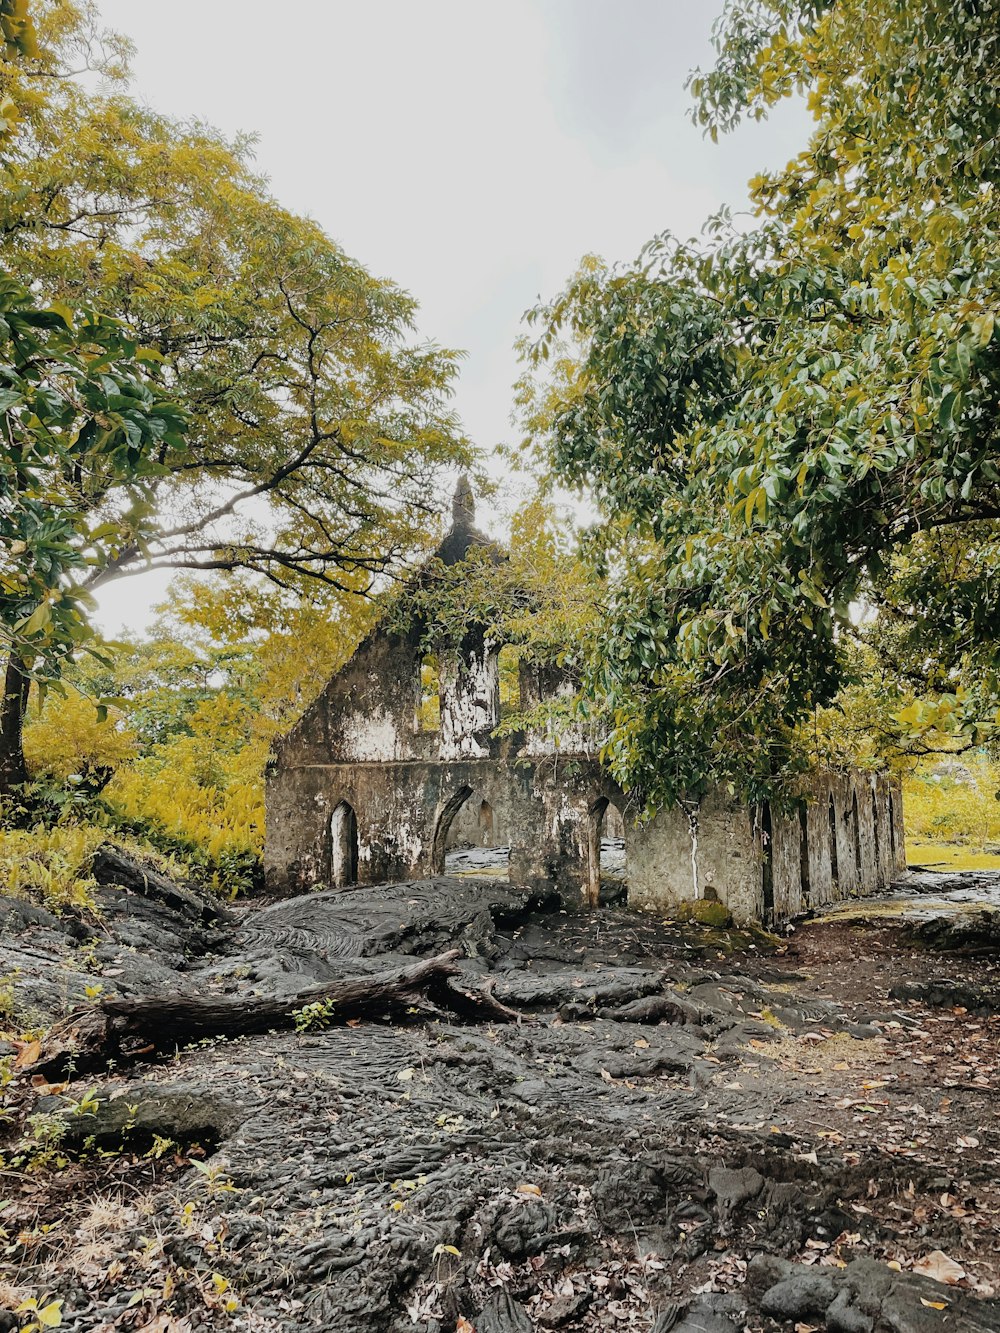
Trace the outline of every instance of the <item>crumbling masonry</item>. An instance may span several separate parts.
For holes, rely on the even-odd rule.
[[[609,806],[624,812],[629,904],[659,911],[691,899],[719,900],[739,923],[785,920],[804,908],[882,889],[905,866],[900,790],[884,776],[858,773],[814,775],[799,813],[771,817],[767,805],[748,810],[716,795],[704,800],[696,812],[668,811],[641,825],[630,820],[627,799],[599,763],[594,738],[580,727],[556,736],[535,730],[498,738],[493,735],[500,719],[499,644],[487,640],[480,628],[472,625],[459,649],[439,655],[440,726],[433,731],[421,727],[421,626],[417,620],[406,629],[377,628],[275,749],[268,772],[265,868],[269,890],[288,894],[324,884],[337,887],[421,878],[444,873],[445,851],[459,825],[487,844],[501,828],[510,844],[509,877],[517,883],[555,886],[572,905],[596,905],[600,889],[600,831]],[[475,528],[472,493],[464,481],[456,492],[452,526],[437,555],[450,566],[490,542]],[[527,710],[573,687],[558,669],[522,661],[519,666],[520,707]]]

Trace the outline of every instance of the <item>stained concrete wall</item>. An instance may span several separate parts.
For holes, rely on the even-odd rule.
[[[670,910],[682,902],[707,898],[723,902],[735,919],[742,921],[760,920],[763,912],[763,887],[761,863],[751,812],[713,792],[691,814],[679,808],[660,812],[648,823],[626,828],[626,868],[630,906],[651,910]]]
[[[626,840],[630,905],[651,910],[668,910],[682,902],[703,897],[723,902],[737,923],[784,920],[800,912],[851,897],[878,892],[906,870],[900,786],[884,775],[819,773],[805,783],[800,807],[774,816],[763,806],[750,810],[713,793],[690,815],[678,809],[661,813],[644,826],[627,831]]]
[[[330,818],[342,801],[353,809],[357,822],[357,882],[376,883],[442,874],[449,835],[460,811],[467,806],[474,816],[484,799],[492,807],[496,824],[509,832],[511,879],[520,883],[553,885],[571,902],[582,902],[592,881],[594,806],[602,801],[623,799],[598,764],[584,761],[571,765],[556,761],[528,762],[510,742],[489,758],[426,762],[285,765],[271,774],[267,786],[267,843],[264,863],[268,886],[274,892],[296,892],[332,882],[335,860]]]

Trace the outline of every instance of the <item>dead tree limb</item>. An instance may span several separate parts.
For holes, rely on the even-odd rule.
[[[329,1003],[332,1021],[415,1008],[439,1012],[434,1002],[455,1012],[475,1005],[500,1021],[508,1021],[514,1014],[487,995],[463,987],[456,995],[448,983],[459,973],[460,950],[452,950],[403,968],[321,984],[286,997],[176,994],[104,998],[93,1006],[75,1011],[52,1028],[36,1060],[26,1072],[51,1078],[64,1076],[69,1069],[82,1074],[109,1064],[168,1053],[178,1046],[207,1037],[248,1035],[291,1025],[297,1012],[314,1003]]]

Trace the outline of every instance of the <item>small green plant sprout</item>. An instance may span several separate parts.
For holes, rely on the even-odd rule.
[[[71,1115],[80,1117],[96,1115],[101,1103],[94,1088],[89,1088],[79,1101],[71,1101],[68,1108]]]
[[[98,982],[89,984],[84,987],[84,991],[87,998],[91,1000],[97,1000],[103,992],[104,988],[103,983]]]
[[[319,1000],[306,1005],[294,1012],[295,1028],[297,1032],[303,1033],[311,1029],[323,1030],[329,1026],[335,1014],[335,1005],[332,999],[328,998],[323,1000]]]
[[[15,1013],[15,983],[20,973],[20,969],[16,968],[0,980],[0,1024],[6,1025],[14,1019]]]
[[[432,1260],[436,1263],[437,1277],[438,1284],[442,1284],[455,1274],[458,1265],[452,1265],[451,1260],[457,1260],[461,1258],[461,1250],[454,1245],[439,1243],[432,1250]]]
[[[207,1193],[212,1194],[224,1192],[235,1192],[236,1188],[226,1174],[224,1165],[211,1165],[191,1159],[189,1164],[205,1178]]]
[[[153,1141],[151,1146],[145,1154],[145,1157],[155,1160],[159,1160],[169,1151],[177,1147],[175,1140],[161,1135],[154,1132]]]
[[[17,1152],[11,1159],[11,1165],[26,1171],[41,1170],[52,1168],[61,1169],[67,1165],[67,1158],[58,1152],[58,1147],[67,1129],[65,1121],[55,1116],[41,1112],[28,1117],[27,1126],[29,1132],[18,1145]]]
[[[58,1327],[62,1322],[62,1299],[49,1300],[45,1298],[29,1297],[18,1306],[15,1313],[28,1313],[32,1316],[27,1323],[21,1325],[20,1333],[40,1333],[40,1330]]]

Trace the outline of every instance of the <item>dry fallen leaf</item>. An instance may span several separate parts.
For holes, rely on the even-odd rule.
[[[956,1285],[966,1276],[965,1271],[960,1265],[940,1250],[935,1250],[913,1264],[913,1271],[948,1285]]]
[[[920,1302],[923,1307],[939,1310],[944,1310],[948,1308],[947,1303],[931,1301],[921,1297]]]
[[[536,1185],[528,1183],[521,1183],[516,1186],[516,1192],[535,1196],[542,1197],[542,1190]]]
[[[465,1317],[460,1315],[457,1320],[455,1333],[475,1333],[474,1325]]]
[[[634,1045],[635,1047],[644,1049],[649,1047],[649,1043],[645,1038],[640,1037],[635,1040]]]
[[[39,1058],[41,1050],[41,1044],[39,1040],[33,1040],[21,1044],[15,1062],[15,1068],[21,1069],[31,1065]]]
[[[977,1137],[970,1135],[965,1136],[959,1136],[957,1139],[957,1146],[964,1148],[975,1148],[980,1146],[980,1141]]]
[[[60,1094],[65,1091],[68,1086],[68,1082],[54,1083],[49,1083],[43,1074],[31,1075],[30,1081],[32,1088],[46,1095],[55,1095]]]

